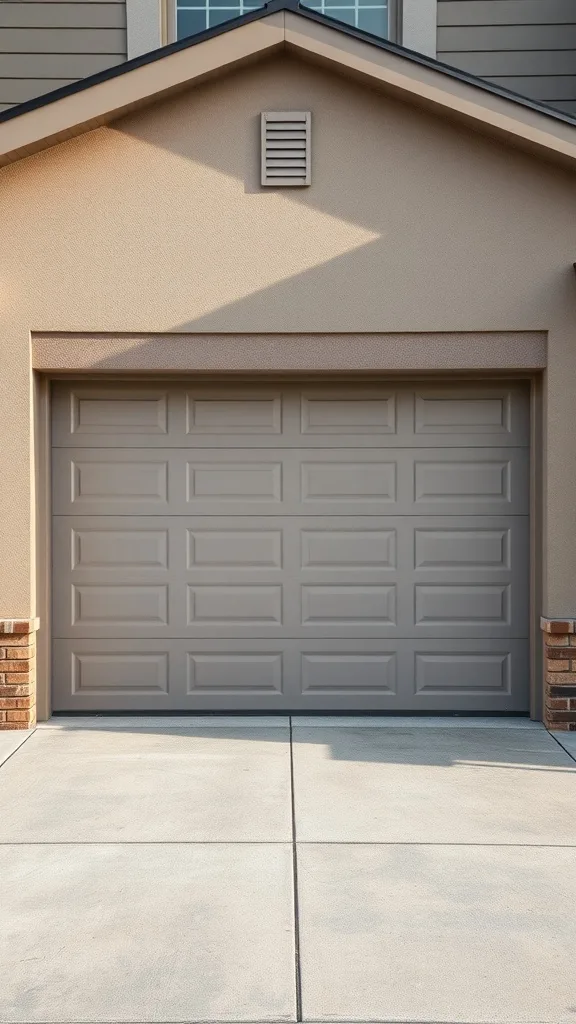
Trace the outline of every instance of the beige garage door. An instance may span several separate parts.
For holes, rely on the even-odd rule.
[[[528,701],[528,579],[529,435],[528,394],[522,385],[442,384],[348,386],[93,382],[55,385],[53,399],[53,696],[55,710],[442,710],[487,711],[526,710]]]

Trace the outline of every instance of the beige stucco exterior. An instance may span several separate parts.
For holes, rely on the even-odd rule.
[[[174,334],[180,347],[172,369],[181,369],[186,334],[201,335],[201,347],[243,345],[242,336],[317,334],[349,349],[348,369],[366,370],[365,346],[386,335],[402,335],[403,353],[410,352],[410,335],[425,335],[438,352],[438,369],[446,369],[446,348],[455,333],[462,353],[461,368],[540,370],[547,360],[544,385],[544,464],[543,591],[538,612],[558,617],[576,614],[576,547],[573,542],[576,501],[576,450],[573,425],[576,372],[576,193],[574,172],[464,126],[289,53],[275,53],[44,151],[9,164],[0,171],[0,222],[2,226],[0,293],[2,447],[0,457],[3,492],[0,525],[0,614],[14,618],[37,615],[34,537],[40,454],[34,452],[33,360],[43,370],[123,372],[109,354],[130,349],[129,370],[170,369],[164,356]],[[309,189],[263,190],[259,184],[258,117],[264,109],[313,111],[314,181]],[[395,371],[422,368],[422,339],[414,339],[413,365],[394,366]],[[576,148],[576,129],[562,124],[563,146]],[[476,344],[484,353],[476,364],[469,351]],[[285,369],[273,356],[263,370]]]

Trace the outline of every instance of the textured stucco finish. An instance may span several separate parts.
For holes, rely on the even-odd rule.
[[[62,372],[80,370],[100,373],[118,371],[261,372],[370,371],[401,372],[471,370],[537,370],[546,367],[546,335],[542,332],[486,333],[482,334],[375,334],[221,335],[209,334],[108,336],[104,335],[52,335],[34,336],[32,340],[32,367],[45,372]]]
[[[457,334],[461,339],[463,369],[474,365],[474,339],[481,333],[547,332],[545,467],[547,510],[544,614],[563,615],[576,608],[576,557],[572,542],[576,487],[576,450],[573,444],[573,394],[576,377],[576,281],[573,270],[576,193],[572,174],[308,64],[281,56],[242,70],[4,168],[0,173],[0,219],[4,229],[0,286],[0,328],[4,347],[0,397],[6,442],[0,456],[4,493],[0,523],[0,614],[29,616],[32,612],[33,572],[31,544],[34,467],[31,426],[31,334],[138,334],[136,345],[162,346],[162,340],[141,339],[146,334],[186,334],[214,335],[214,350],[229,334],[353,334],[358,368],[364,367],[365,334]],[[258,119],[261,109],[312,109],[313,117],[314,184],[306,190],[262,190],[258,183]],[[118,347],[104,358],[129,358],[123,354]]]

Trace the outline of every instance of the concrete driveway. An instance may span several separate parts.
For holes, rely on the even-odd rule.
[[[191,1022],[377,1022],[415,1024],[576,1024],[576,747],[573,737],[554,736],[526,720],[265,718],[191,718],[54,720],[27,737],[0,734],[0,1015],[0,1022],[173,1024]]]

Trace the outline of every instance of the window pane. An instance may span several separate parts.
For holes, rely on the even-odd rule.
[[[177,35],[178,39],[195,34],[206,29],[206,14],[205,9],[189,10],[183,9],[179,9],[177,13]]]
[[[353,26],[355,25],[355,7],[345,8],[341,6],[337,8],[335,7],[329,8],[331,9],[326,8],[326,12],[331,17],[337,20],[344,22]]]
[[[250,11],[258,9],[264,5],[255,2],[243,3],[241,0],[202,0],[182,0],[177,9],[177,39],[192,35],[211,27],[224,23]]]
[[[235,9],[221,9],[210,7],[209,14],[209,26],[212,27],[238,17],[240,13],[240,7],[236,7]]]
[[[303,6],[319,11],[330,17],[362,29],[383,38],[388,38],[388,2],[382,0],[379,4],[377,0],[303,0]]]
[[[387,37],[387,11],[384,9],[373,9],[361,8],[358,13],[358,27],[364,30],[380,37]]]

